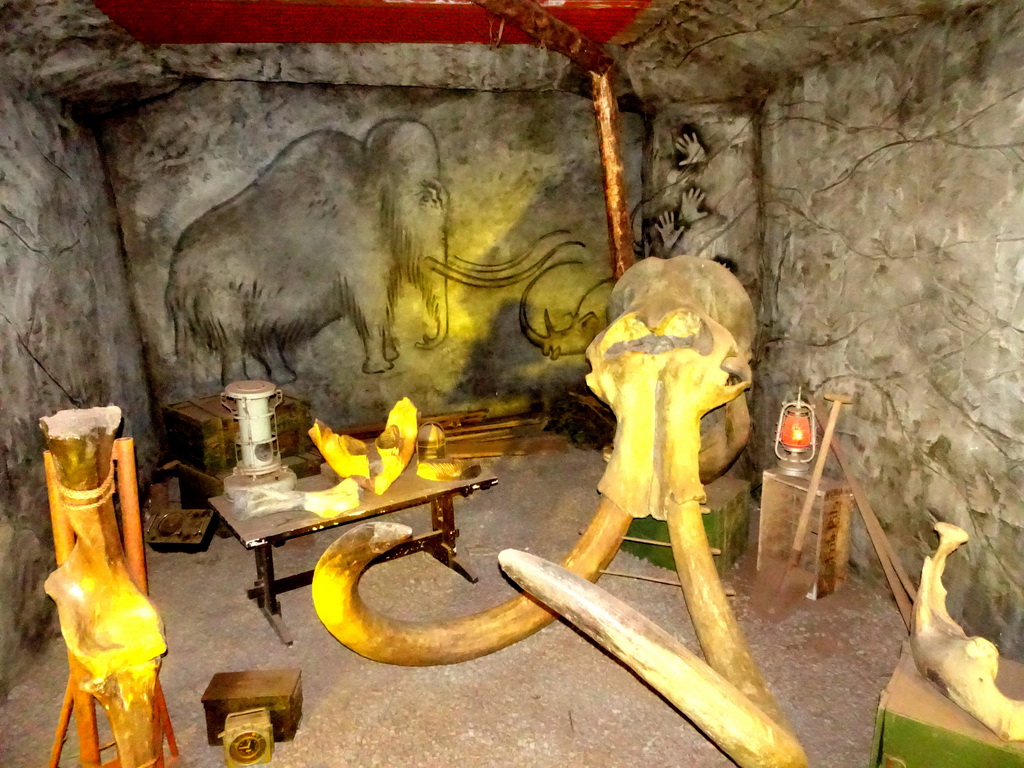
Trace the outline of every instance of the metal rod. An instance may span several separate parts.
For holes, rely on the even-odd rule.
[[[677,587],[681,586],[678,580],[671,580],[645,576],[640,575],[608,570],[602,570],[601,573],[605,575],[621,577],[658,583]]]
[[[668,547],[672,546],[671,542],[667,542],[627,536],[622,539],[626,541],[650,545]],[[712,547],[710,548],[712,555],[721,555],[721,549],[716,547]]]
[[[642,538],[626,536],[622,541],[626,541],[657,546],[672,547],[670,542],[660,541]]]
[[[661,579],[656,577],[650,577],[641,575],[615,571],[603,570],[600,572],[605,575],[621,577],[658,583],[677,587],[681,586],[680,582],[676,580]],[[724,588],[726,596],[735,596],[735,590],[729,586]]]

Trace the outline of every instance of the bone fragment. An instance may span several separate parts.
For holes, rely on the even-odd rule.
[[[369,447],[363,442],[347,435],[336,434],[327,426],[317,419],[308,434],[325,460],[334,472],[341,478],[354,477],[370,478]]]
[[[743,693],[653,622],[600,588],[536,556],[513,550],[504,550],[498,555],[502,568],[525,590],[578,627],[595,641],[629,666],[673,704],[742,768],[802,768],[808,764],[803,750],[794,737],[754,705]]]
[[[52,479],[61,486],[53,497],[57,502],[56,514],[63,515],[74,531],[75,543],[65,561],[45,580],[45,590],[57,603],[61,629],[81,688],[95,696],[106,711],[117,746],[120,764],[126,768],[151,767],[161,754],[153,702],[160,657],[166,650],[160,619],[149,600],[138,590],[128,571],[109,492],[113,445],[121,410],[112,407],[64,411],[40,421],[52,459]]]
[[[480,465],[471,461],[459,460],[450,460],[446,461],[420,461],[417,466],[417,475],[422,478],[434,481],[447,481],[474,477],[480,473]]]
[[[304,510],[325,518],[335,518],[361,505],[361,486],[355,477],[347,477],[329,489],[309,492],[290,490],[284,490],[256,485],[250,488],[237,491],[233,498],[233,510],[238,519],[246,519],[293,511]]]
[[[418,427],[418,410],[408,398],[403,398],[394,407],[389,415],[385,429],[375,443],[380,462],[375,466],[371,463],[371,476],[374,494],[382,494],[395,481],[409,463],[415,450]]]
[[[998,649],[989,641],[981,637],[968,637],[964,631],[949,615],[946,608],[947,592],[942,583],[946,558],[969,538],[964,530],[952,524],[937,522],[935,529],[939,536],[939,545],[934,555],[925,559],[920,585],[914,605],[914,618],[911,639],[912,654],[919,671],[956,703],[1003,739],[1009,741],[1024,741],[1024,702],[1009,699],[995,685],[999,659]]]

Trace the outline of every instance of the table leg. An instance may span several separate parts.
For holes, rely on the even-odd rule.
[[[433,531],[440,533],[440,546],[431,548],[429,552],[447,566],[461,575],[471,583],[477,583],[479,579],[457,557],[457,540],[459,532],[455,525],[453,498],[451,494],[431,500],[431,518]]]
[[[293,640],[281,616],[281,609],[274,586],[274,569],[271,545],[265,544],[255,548],[254,552],[256,561],[257,579],[254,585],[256,592],[255,598],[260,609],[283,644],[292,646]]]

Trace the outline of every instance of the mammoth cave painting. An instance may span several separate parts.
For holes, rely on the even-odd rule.
[[[266,377],[280,381],[281,372],[297,377],[288,355],[293,347],[314,337],[323,327],[345,316],[352,322],[363,345],[363,372],[378,373],[392,368],[398,354],[391,323],[398,283],[405,281],[420,289],[427,312],[427,327],[420,343],[425,349],[438,345],[447,333],[447,295],[444,277],[427,268],[426,259],[447,262],[447,194],[441,180],[437,143],[429,128],[415,121],[388,120],[375,125],[362,142],[340,131],[317,131],[298,138],[281,151],[251,185],[191,223],[174,247],[165,301],[173,320],[177,355],[182,359],[191,344],[201,344],[220,356],[222,383],[251,376],[247,356],[261,362]]]
[[[392,119],[375,124],[362,142],[340,131],[321,130],[298,138],[279,153],[257,179],[240,193],[202,215],[186,229],[174,249],[165,299],[174,324],[176,354],[183,359],[192,345],[199,344],[219,355],[222,383],[256,375],[247,362],[257,360],[266,378],[285,382],[297,379],[288,352],[340,318],[350,319],[362,344],[364,374],[389,371],[400,354],[392,326],[399,286],[404,283],[417,287],[425,309],[425,330],[416,347],[433,350],[448,333],[448,278],[477,288],[499,288],[518,283],[541,269],[566,243],[568,232],[556,230],[541,237],[527,253],[498,264],[486,265],[448,256],[448,194],[443,182],[436,138],[427,126],[412,120]]]
[[[371,420],[382,415],[387,404],[409,395],[424,409],[478,408],[515,398],[532,401],[583,377],[585,345],[601,326],[610,267],[601,170],[590,100],[564,93],[532,94],[211,82],[187,87],[104,121],[102,134],[123,231],[131,284],[157,398],[163,403],[214,393],[228,380],[266,377],[313,401],[315,413],[326,420]],[[627,114],[623,121],[628,147],[639,147],[642,122]],[[639,149],[625,157],[629,176],[639,178]]]

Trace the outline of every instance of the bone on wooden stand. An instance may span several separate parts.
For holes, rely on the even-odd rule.
[[[113,454],[116,470],[117,489],[120,499],[123,544],[129,573],[142,594],[148,594],[148,587],[138,491],[133,438],[120,438],[114,441]],[[117,760],[102,764],[94,697],[79,687],[83,672],[69,654],[70,672],[54,738],[48,768],[58,768],[72,714],[75,715],[80,760],[83,767],[118,765]],[[47,450],[43,455],[57,567],[65,562],[75,545],[76,535],[64,511],[53,455]],[[177,757],[179,752],[159,678],[156,683],[155,705],[158,721],[155,725],[167,740],[170,756]],[[163,765],[162,758],[156,765]]]
[[[798,567],[803,551],[809,526],[811,511],[815,501],[828,454],[828,448],[832,439],[841,406],[851,402],[850,398],[839,394],[831,393],[825,395],[825,399],[833,403],[831,408],[822,443],[823,447],[820,451],[813,471],[804,502],[799,515],[797,527],[787,567],[779,584],[779,591],[781,592],[789,574],[792,570]]]

